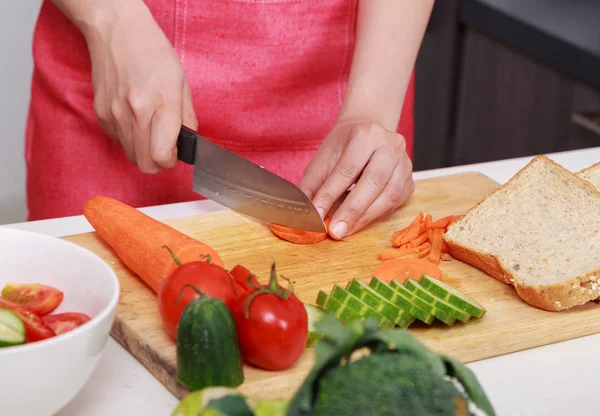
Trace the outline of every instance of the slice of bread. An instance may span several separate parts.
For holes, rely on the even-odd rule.
[[[597,163],[582,170],[577,172],[577,176],[589,182],[593,185],[600,191],[600,162]],[[600,301],[600,296],[595,300]]]
[[[577,172],[577,176],[589,182],[593,185],[598,189],[600,189],[600,162],[581,170],[582,171]]]
[[[600,258],[595,255],[600,252],[600,192],[593,186],[545,156],[538,156],[499,189],[481,201],[451,226],[443,237],[452,256],[480,269],[500,281],[514,286],[519,297],[532,306],[549,311],[557,311],[583,304],[600,296]]]

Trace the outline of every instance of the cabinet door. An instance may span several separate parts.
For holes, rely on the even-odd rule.
[[[569,148],[573,150],[600,146],[600,91],[583,84],[575,84],[573,94],[571,121],[569,139]]]
[[[467,29],[461,62],[461,72],[457,105],[457,120],[454,138],[454,164],[468,164],[566,150],[570,147],[569,140],[572,82],[561,74],[471,29]]]
[[[414,106],[415,130],[414,169],[419,170],[433,169],[449,165],[452,161],[449,140],[453,124],[453,104],[456,91],[456,71],[457,49],[459,41],[458,30],[458,17],[461,1],[451,1],[449,2],[436,2],[434,6],[429,24],[418,54],[415,70],[415,93]]]

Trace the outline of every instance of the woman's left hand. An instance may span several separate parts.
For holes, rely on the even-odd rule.
[[[330,235],[336,239],[341,239],[358,231],[374,220],[406,203],[414,191],[414,184],[412,176],[412,163],[406,152],[406,144],[403,136],[395,132],[387,130],[377,123],[367,120],[344,120],[336,123],[307,167],[301,180],[299,186],[310,198],[322,217],[327,215],[338,199],[355,183],[355,186],[333,215],[330,227]]]

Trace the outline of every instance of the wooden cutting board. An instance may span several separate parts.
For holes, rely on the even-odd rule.
[[[429,212],[436,219],[446,215],[463,213],[500,185],[480,174],[468,173],[419,181],[411,201],[392,215],[381,219],[356,235],[339,242],[329,240],[315,245],[304,246],[291,244],[274,237],[265,224],[229,211],[225,211],[167,221],[173,227],[207,243],[219,252],[228,268],[242,264],[266,281],[272,262],[276,261],[279,273],[294,281],[295,292],[302,301],[314,303],[319,289],[330,291],[334,284],[344,285],[355,276],[369,282],[373,271],[379,263],[377,253],[391,248],[391,233],[409,224],[419,212]],[[547,312],[528,306],[516,296],[514,289],[459,261],[451,260],[440,265],[447,282],[480,302],[489,312],[481,319],[448,327],[437,321],[430,327],[417,323],[410,327],[413,333],[434,351],[446,353],[465,363],[600,332],[600,307],[594,303],[562,312]],[[93,232],[64,238],[94,252],[108,262],[117,273],[121,284],[121,296],[111,334],[179,399],[189,392],[176,381],[176,347],[163,331],[155,294],[123,265],[109,248]],[[293,394],[311,368],[313,361],[313,351],[308,349],[292,369],[281,372],[269,372],[245,366],[245,382],[239,389],[254,398],[287,398]]]

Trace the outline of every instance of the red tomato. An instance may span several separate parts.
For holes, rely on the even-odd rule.
[[[260,286],[260,284],[256,277],[247,269],[240,265],[236,265],[230,272],[231,275],[237,283],[240,286],[246,291],[250,291],[254,290],[248,285],[248,277],[252,276],[252,283],[257,286]]]
[[[162,282],[158,295],[159,310],[165,328],[169,336],[176,339],[178,321],[186,305],[199,296],[193,288],[187,287],[182,291],[183,286],[187,284],[192,285],[201,292],[206,295],[217,298],[224,302],[231,311],[237,298],[234,282],[228,272],[221,267],[200,261],[183,264]],[[176,306],[175,303],[182,293],[181,297]]]
[[[248,293],[240,298],[236,304],[233,315],[236,323],[241,354],[244,361],[263,369],[270,370],[283,370],[293,365],[298,359],[305,349],[308,336],[308,317],[303,304],[290,290],[285,290],[278,286],[273,266],[270,284],[261,288],[260,294]],[[248,316],[246,316],[246,307],[249,301]]]
[[[63,300],[64,296],[63,292],[47,285],[35,283],[29,284],[7,284],[3,289],[1,295],[5,299],[26,307],[31,311],[37,314],[42,315],[48,314],[57,308]]]
[[[63,313],[43,316],[42,320],[46,326],[47,326],[57,335],[67,332],[89,321],[90,317],[82,313],[70,312]]]
[[[29,343],[38,341],[53,337],[55,334],[50,328],[45,325],[40,316],[23,306],[9,301],[0,297],[0,307],[11,310],[17,314],[24,322],[26,331],[26,342]]]

